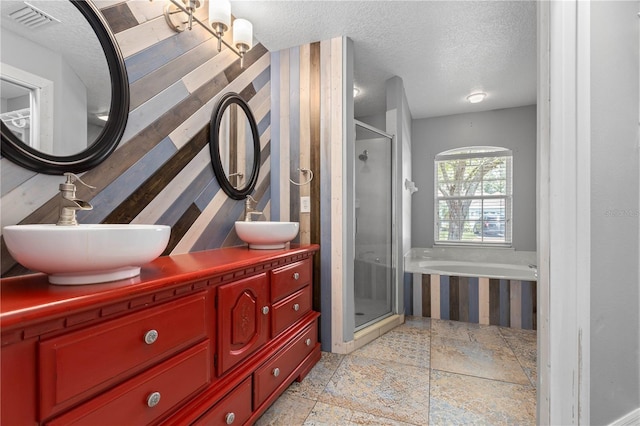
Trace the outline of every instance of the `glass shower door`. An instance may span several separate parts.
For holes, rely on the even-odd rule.
[[[360,329],[392,314],[395,290],[394,284],[393,237],[393,150],[392,139],[384,133],[363,123],[356,122],[355,159],[354,179],[355,183],[355,213],[354,284],[355,328]]]

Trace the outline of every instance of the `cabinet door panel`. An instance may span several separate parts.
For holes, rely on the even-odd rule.
[[[37,344],[35,338],[2,347],[0,351],[1,374],[0,387],[0,425],[27,425],[36,423],[37,403],[37,371],[35,367],[37,360]]]
[[[244,279],[228,284],[223,285],[218,288],[218,323],[219,327],[218,340],[218,359],[217,372],[219,376],[248,356],[265,343],[269,336],[268,328],[270,313],[268,290],[268,283],[266,274],[261,274],[256,276]]]

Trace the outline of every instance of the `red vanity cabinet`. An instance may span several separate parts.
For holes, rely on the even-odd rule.
[[[1,374],[2,396],[0,410],[2,424],[100,425],[127,424],[252,424],[293,381],[302,379],[319,359],[318,316],[311,306],[311,260],[319,246],[312,245],[274,251],[249,250],[241,247],[162,257],[144,267],[140,277],[120,282],[80,286],[51,286],[42,274],[2,279],[0,288]]]

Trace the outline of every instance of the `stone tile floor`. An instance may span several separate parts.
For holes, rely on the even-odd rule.
[[[532,331],[407,316],[405,323],[349,355],[323,353],[321,360],[301,383],[294,382],[258,421],[257,425],[487,425],[534,425],[536,421],[536,332]]]

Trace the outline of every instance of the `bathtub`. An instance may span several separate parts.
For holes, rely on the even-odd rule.
[[[496,248],[438,247],[429,249],[417,248],[411,249],[404,259],[406,273],[413,274],[412,288],[407,290],[411,296],[411,313],[418,316],[516,328],[536,329],[536,304],[537,273],[535,265],[537,256],[535,252]]]
[[[455,248],[437,248],[429,249],[417,248],[411,249],[405,258],[405,272],[467,277],[479,277],[495,279],[531,281],[537,281],[537,271],[535,267],[537,253],[529,251],[518,251],[506,249],[478,248]]]
[[[500,263],[486,263],[463,261],[459,261],[427,260],[418,262],[418,270],[423,273],[467,277],[483,277],[495,279],[534,281],[537,279],[535,269],[526,265],[515,265]]]

